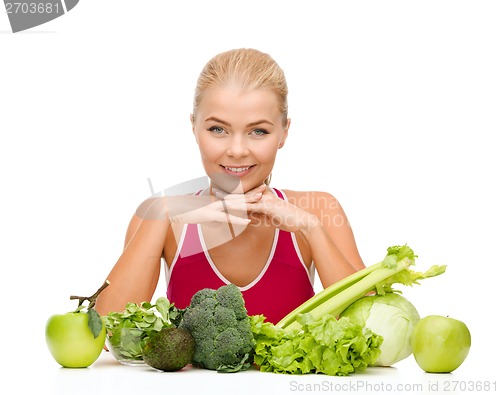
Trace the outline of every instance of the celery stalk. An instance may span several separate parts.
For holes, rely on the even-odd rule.
[[[426,273],[414,272],[408,268],[413,264],[416,256],[407,245],[389,247],[387,255],[383,261],[355,273],[332,285],[311,298],[282,319],[276,326],[288,329],[300,329],[301,325],[297,321],[297,317],[301,314],[310,313],[315,321],[327,313],[337,317],[351,304],[363,297],[370,291],[376,291],[379,295],[388,292],[393,292],[391,285],[397,283],[408,285],[419,284],[418,280],[442,274],[447,266],[432,266]]]
[[[370,266],[358,271],[347,277],[331,285],[309,299],[291,312],[277,323],[276,326],[284,328],[296,320],[298,314],[303,314],[309,312],[323,303],[356,283],[381,266],[383,262],[378,263]]]
[[[331,298],[327,299],[308,312],[315,320],[319,319],[325,314],[330,314],[336,317],[340,315],[348,306],[374,289],[377,284],[387,278],[409,267],[410,262],[408,258],[399,261],[396,268],[389,268],[381,266],[360,280]],[[293,322],[286,326],[286,329],[300,329],[301,325],[295,320]]]

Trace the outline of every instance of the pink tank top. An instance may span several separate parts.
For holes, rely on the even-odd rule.
[[[276,228],[270,255],[261,273],[249,284],[239,288],[242,292],[247,310],[249,315],[263,314],[269,322],[276,323],[294,309],[314,295],[313,284],[314,269],[313,265],[308,269],[301,256],[294,234]],[[167,291],[167,298],[179,308],[184,308],[188,306],[193,295],[199,290],[205,288],[215,289],[230,283],[218,270],[206,249],[200,225],[196,224],[186,224],[183,229],[175,257],[169,269],[166,269]],[[274,189],[275,193],[282,199],[287,198],[280,190]]]

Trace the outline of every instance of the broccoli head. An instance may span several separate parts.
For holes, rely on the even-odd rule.
[[[193,360],[193,365],[207,369],[231,372],[248,369],[252,359],[254,344],[254,340],[249,317],[247,312],[242,294],[237,286],[230,284],[221,287],[216,290],[206,288],[199,291],[192,297],[190,305],[185,310],[180,326],[190,331],[195,341],[195,350]]]

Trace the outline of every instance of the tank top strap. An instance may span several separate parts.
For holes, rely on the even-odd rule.
[[[281,190],[278,189],[273,187],[274,188],[272,188],[275,193],[279,198],[283,200],[287,200],[284,194]]]

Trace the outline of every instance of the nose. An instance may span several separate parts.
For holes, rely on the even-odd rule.
[[[244,136],[242,136],[238,134],[239,135],[235,135],[231,136],[227,149],[227,155],[233,157],[242,157],[247,156],[249,152],[247,142]]]

